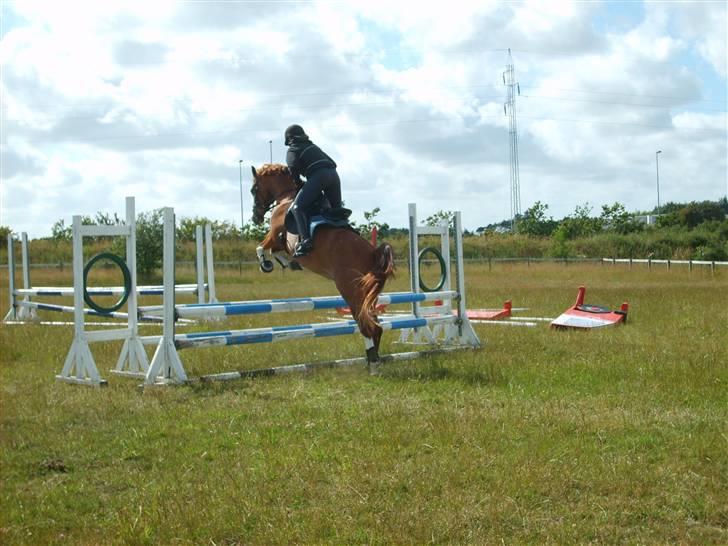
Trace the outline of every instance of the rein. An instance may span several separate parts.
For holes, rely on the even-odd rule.
[[[251,192],[254,196],[254,202],[256,209],[260,210],[264,210],[261,217],[271,211],[276,205],[281,203],[283,197],[287,194],[292,194],[294,197],[298,190],[297,188],[291,188],[284,190],[279,194],[274,196],[273,197],[270,203],[263,205],[259,202],[258,191],[259,187],[257,181],[253,187]]]

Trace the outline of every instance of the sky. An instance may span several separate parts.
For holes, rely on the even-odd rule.
[[[471,229],[508,219],[511,213],[509,131],[503,73],[512,61],[521,93],[516,98],[521,211],[539,201],[548,205],[547,215],[559,219],[587,204],[597,216],[603,204],[622,203],[630,212],[656,207],[658,159],[660,203],[716,200],[728,194],[727,40],[728,20],[725,1],[659,2],[575,2],[458,0],[453,3],[387,0],[337,1],[16,1],[0,1],[0,224],[34,238],[48,236],[58,219],[70,225],[73,214],[124,213],[124,197],[136,196],[138,213],[172,205],[181,217],[206,217],[239,225],[251,218],[251,165],[285,161],[284,129],[296,122],[338,163],[344,201],[361,223],[365,212],[380,208],[377,219],[396,227],[407,227],[407,204],[416,201],[421,218],[443,211],[461,210],[465,227]]]

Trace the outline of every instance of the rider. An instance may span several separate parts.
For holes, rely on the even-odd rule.
[[[299,184],[303,184],[294,201],[291,210],[296,223],[299,235],[299,242],[295,248],[294,257],[305,256],[311,252],[313,245],[310,231],[309,208],[316,199],[323,193],[329,201],[332,208],[341,208],[341,193],[340,180],[336,169],[337,165],[332,159],[310,140],[308,136],[300,125],[295,124],[288,127],[285,132],[284,141],[288,149],[286,159],[288,167],[295,181]],[[307,178],[304,185],[300,178],[301,174]]]

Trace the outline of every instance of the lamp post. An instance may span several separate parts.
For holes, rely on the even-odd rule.
[[[663,152],[659,150],[655,152],[656,160],[656,172],[657,194],[657,216],[661,215],[660,214],[660,198],[659,175],[659,154]]]
[[[270,164],[274,163],[273,162],[272,157],[272,140],[269,140],[270,159]]]
[[[241,219],[241,236],[242,238],[244,228],[244,224],[243,201],[243,196],[242,173],[242,166],[243,160],[239,160],[240,185],[240,197]]]

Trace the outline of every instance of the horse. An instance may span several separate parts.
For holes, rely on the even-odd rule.
[[[349,227],[334,227],[322,224],[313,233],[313,249],[310,254],[294,259],[302,267],[333,281],[340,294],[346,302],[365,340],[367,361],[371,373],[375,373],[382,333],[382,329],[376,320],[375,311],[378,298],[387,280],[395,275],[393,248],[387,242],[375,247]],[[298,192],[299,186],[294,180],[286,166],[278,164],[266,164],[257,170],[252,166],[253,182],[251,193],[254,199],[252,223],[262,225],[266,212],[271,211],[270,229],[257,250],[261,271],[269,272],[273,269],[272,262],[264,259],[264,252],[293,254],[296,238],[286,230],[285,217]]]

